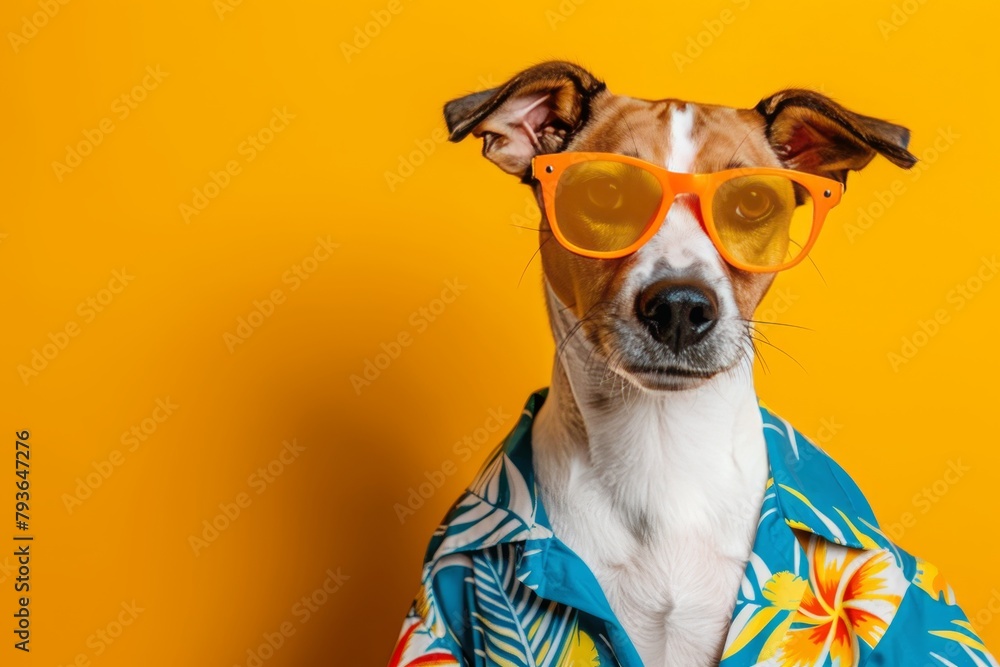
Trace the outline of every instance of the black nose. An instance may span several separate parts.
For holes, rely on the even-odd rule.
[[[638,318],[647,327],[654,338],[669,347],[676,353],[702,340],[715,324],[717,317],[717,306],[714,294],[702,287],[690,284],[679,284],[673,281],[660,281],[647,287],[639,294],[636,305]]]

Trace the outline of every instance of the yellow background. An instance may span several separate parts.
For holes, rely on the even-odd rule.
[[[902,122],[913,130],[912,150],[925,159],[919,180],[881,160],[854,176],[812,255],[821,275],[807,263],[779,278],[761,312],[811,330],[772,327],[771,340],[796,360],[764,347],[769,373],[758,368],[758,390],[767,403],[831,452],[857,478],[886,526],[913,518],[899,533],[902,545],[941,566],[994,651],[1000,646],[1000,573],[997,568],[997,314],[1000,280],[988,280],[959,308],[949,291],[968,282],[1000,246],[995,204],[996,100],[989,77],[997,62],[997,4],[879,1],[819,3],[712,0],[704,3],[582,1],[468,3],[388,2],[310,3],[185,1],[152,3],[70,0],[21,44],[10,41],[41,8],[34,0],[9,0],[0,11],[3,141],[0,270],[3,279],[2,422],[7,454],[0,478],[0,662],[4,665],[239,665],[283,624],[296,630],[264,665],[380,665],[386,661],[418,581],[424,545],[441,516],[512,422],[530,391],[547,384],[553,348],[545,319],[537,258],[534,234],[514,227],[537,219],[525,188],[480,157],[478,145],[440,143],[444,101],[503,81],[523,67],[547,58],[575,59],[605,80],[613,92],[747,106],[786,86],[816,87],[857,111]],[[30,657],[12,649],[13,432],[31,430],[32,636]],[[197,555],[189,540],[242,492],[249,505]],[[349,379],[401,335],[410,343],[359,393]],[[401,524],[393,507],[444,466],[443,485]],[[187,223],[180,210],[232,161],[239,172]],[[53,166],[104,122],[114,128],[60,181]],[[223,338],[277,289],[282,300],[243,343]],[[304,449],[263,489],[250,477],[293,440]],[[902,366],[888,361],[941,308],[947,319]],[[69,512],[66,496],[113,457],[120,465]],[[495,409],[511,416],[467,461],[454,446],[465,437],[481,439]],[[340,587],[303,622],[294,605],[323,586],[330,570]],[[143,609],[110,645],[98,639],[133,601]],[[387,23],[356,52],[344,53],[376,11]],[[875,211],[899,178],[895,199],[858,235],[859,207]],[[18,369],[52,341],[46,366],[25,381]],[[143,422],[155,430],[132,452],[121,436]],[[400,170],[400,160],[421,163],[391,188],[385,173]],[[449,279],[463,287],[451,304],[437,303]],[[246,137],[260,134],[271,140],[250,160]],[[690,63],[676,63],[692,39],[705,44]],[[121,100],[146,79],[133,108],[125,118]],[[274,110],[294,116],[268,138]],[[156,423],[157,398],[178,406]],[[951,461],[969,470],[944,482]],[[122,269],[131,277],[124,288],[111,278]],[[316,244],[327,238],[338,247],[328,254]],[[314,270],[295,284],[295,266]],[[78,325],[77,335],[62,340],[67,323]],[[90,314],[87,298],[108,302]]]

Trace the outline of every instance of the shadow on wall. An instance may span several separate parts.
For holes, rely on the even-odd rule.
[[[457,474],[412,514],[401,514],[393,507],[406,501],[408,489],[419,479],[423,459],[416,454],[428,441],[427,432],[445,432],[445,405],[437,399],[425,375],[405,373],[402,366],[394,369],[392,381],[379,382],[378,390],[360,398],[329,378],[347,378],[348,369],[331,369],[324,363],[303,368],[270,386],[279,388],[280,409],[299,414],[296,427],[302,439],[323,448],[322,455],[311,460],[308,478],[294,496],[289,511],[301,514],[302,534],[298,559],[315,571],[314,585],[303,591],[316,608],[315,617],[297,631],[299,644],[287,657],[289,665],[347,664],[383,665],[388,662],[404,617],[419,586],[423,549],[445,512],[469,480]],[[486,446],[469,465],[477,465],[490,449]],[[324,582],[336,591],[325,596]],[[503,435],[497,433],[490,444],[495,444]],[[407,406],[394,413],[393,406]]]

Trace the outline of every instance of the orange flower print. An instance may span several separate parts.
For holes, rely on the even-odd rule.
[[[859,550],[833,544],[811,534],[807,543],[809,582],[785,639],[775,656],[775,662],[782,667],[807,667],[830,663],[839,667],[857,666],[860,656],[860,641],[873,648],[886,631],[900,604],[908,583],[895,563],[892,554],[885,550],[875,551]]]

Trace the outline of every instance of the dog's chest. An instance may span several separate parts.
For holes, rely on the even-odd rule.
[[[753,541],[766,474],[766,461],[746,469],[729,460],[697,470],[680,467],[660,475],[646,502],[630,502],[609,490],[598,474],[580,461],[565,471],[564,486],[545,497],[555,533],[588,564],[601,585],[612,608],[648,667],[698,667],[718,664],[740,582]]]

